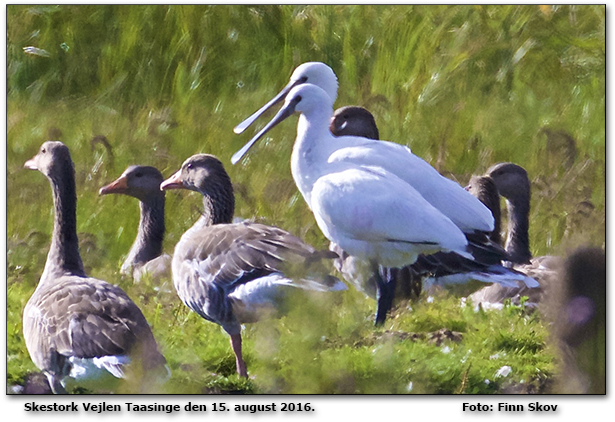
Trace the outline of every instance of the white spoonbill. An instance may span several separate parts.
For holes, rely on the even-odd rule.
[[[289,92],[296,86],[306,83],[312,84],[318,86],[325,91],[334,103],[337,96],[338,84],[336,75],[329,66],[321,62],[306,62],[297,67],[291,76],[288,84],[270,101],[234,128],[235,134],[241,134],[259,117],[267,110],[274,105],[284,100]]]
[[[466,236],[455,223],[432,205],[411,185],[396,175],[403,164],[409,173],[419,176],[410,166],[415,162],[419,168],[422,163],[433,170],[438,178],[443,179],[434,169],[403,146],[387,142],[347,136],[334,138],[328,128],[333,109],[331,98],[320,88],[311,84],[302,84],[290,90],[282,110],[245,147],[233,156],[234,163],[264,134],[296,111],[301,113],[291,160],[291,170],[296,184],[313,213],[320,228],[326,237],[351,255],[367,260],[375,271],[378,265],[389,267],[401,267],[414,263],[420,253],[434,253],[442,250],[453,251],[472,259],[468,252]],[[376,323],[383,323],[393,294],[387,288],[387,281],[377,276],[379,299]],[[406,155],[407,163],[398,163],[397,172],[388,171],[387,163],[391,158],[379,152],[377,145],[391,145],[397,156]],[[449,181],[468,196],[480,203],[461,187]],[[370,154],[381,156],[368,160]],[[491,225],[494,220],[488,210]]]
[[[414,187],[427,201],[457,225],[464,233],[489,232],[493,230],[494,221],[490,211],[477,199],[467,192],[457,183],[440,175],[432,166],[412,153],[408,147],[393,142],[370,140],[360,137],[347,136],[338,138],[330,136],[327,141],[330,145],[321,148],[327,155],[329,161],[347,162],[359,166],[376,166],[384,168]],[[331,106],[331,113],[327,117],[327,124],[324,128],[327,132],[333,104],[337,96],[337,79],[332,69],[322,62],[308,62],[297,67],[291,76],[289,84],[273,99],[251,116],[235,127],[235,133],[241,133],[267,109],[284,99],[294,87],[309,84],[318,86],[325,92]],[[232,163],[237,163],[241,158],[266,131],[265,128],[232,157]],[[302,180],[296,183],[310,207],[310,201],[305,184],[310,185],[312,181]],[[293,157],[293,168],[297,162]],[[267,130],[273,127],[268,125]]]

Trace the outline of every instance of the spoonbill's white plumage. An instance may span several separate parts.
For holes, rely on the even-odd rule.
[[[329,129],[335,137],[344,136],[358,136],[376,140],[380,139],[379,132],[374,117],[369,110],[359,106],[345,106],[335,110],[330,122]],[[377,288],[376,281],[365,261],[350,255],[334,243],[330,243],[330,249],[338,254],[339,258],[335,260],[336,267],[341,274],[360,291],[364,293],[369,297],[376,298],[377,294]],[[391,269],[379,268],[381,274],[389,273],[391,277],[390,283],[394,283],[394,294],[395,298],[411,299],[419,296],[422,289],[422,279],[412,267],[414,265],[401,268],[395,268]]]
[[[302,84],[290,90],[282,110],[246,146],[251,146],[265,133],[296,111],[301,113],[291,160],[291,171],[297,186],[313,213],[320,228],[326,237],[351,255],[389,267],[401,267],[413,263],[420,253],[432,253],[442,250],[455,252],[472,259],[468,253],[466,236],[459,226],[425,199],[419,190],[421,173],[444,181],[436,181],[426,184],[442,186],[449,201],[459,198],[471,198],[468,203],[478,202],[481,207],[485,207],[461,187],[441,176],[425,162],[412,154],[408,148],[389,142],[349,136],[334,138],[328,129],[333,110],[331,98],[319,87],[309,84]],[[377,320],[385,321],[381,311],[382,288],[387,282],[379,280],[379,310]],[[493,219],[487,209],[488,216],[480,227],[485,231],[493,227]],[[232,158],[236,163],[248,149],[244,148]],[[457,210],[464,210],[460,203]],[[393,160],[400,161],[391,166]]]
[[[344,136],[333,139],[323,139],[322,143],[330,143],[321,147],[321,154],[325,154],[328,162],[345,162],[354,166],[376,166],[381,167],[394,174],[415,188],[427,201],[455,223],[463,232],[470,233],[475,231],[492,232],[494,221],[490,212],[482,203],[467,192],[457,183],[440,175],[432,166],[412,153],[409,147],[392,142],[371,140],[354,136]],[[311,128],[315,136],[324,136],[330,133],[328,127],[332,112],[332,106],[337,96],[337,78],[330,67],[321,62],[309,62],[301,65],[293,72],[290,83],[270,102],[235,128],[235,133],[240,133],[246,128],[267,109],[289,95],[293,87],[310,84],[320,87],[329,99],[331,109],[326,111],[327,124],[317,129]],[[262,135],[286,117],[278,115],[250,141],[231,158],[235,165]],[[307,179],[296,180],[299,188],[310,207],[309,197],[305,195],[312,181]],[[310,125],[300,119],[298,129],[299,135]],[[292,166],[298,166],[293,157]]]

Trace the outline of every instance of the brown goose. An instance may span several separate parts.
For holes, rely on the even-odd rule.
[[[562,264],[561,258],[553,256],[544,256],[532,258],[529,245],[530,182],[526,171],[522,167],[512,163],[500,163],[491,167],[484,176],[476,176],[472,178],[467,188],[472,193],[491,209],[496,221],[496,227],[500,227],[500,213],[499,194],[506,199],[508,210],[508,231],[505,249],[510,257],[507,265],[539,281],[542,286],[532,288],[522,284],[515,286],[502,286],[494,285],[485,287],[469,296],[474,304],[480,304],[484,307],[491,307],[500,308],[504,300],[509,299],[518,304],[521,297],[529,296],[528,306],[535,306],[541,301],[544,294],[555,281]]]
[[[532,257],[529,247],[529,221],[531,190],[529,178],[525,169],[518,165],[511,163],[499,163],[488,169],[485,175],[489,177],[494,181],[498,194],[505,198],[508,210],[508,232],[505,247],[509,255],[509,261],[515,264],[529,264]],[[499,207],[499,197],[497,203]]]
[[[54,393],[66,393],[65,385],[67,378],[81,379],[98,375],[97,371],[108,373],[117,378],[124,378],[139,385],[134,392],[142,391],[140,384],[150,387],[150,377],[166,371],[165,358],[160,354],[150,328],[142,313],[121,288],[107,282],[89,277],[85,274],[78,248],[76,225],[76,195],[74,169],[68,148],[61,142],[48,141],[42,145],[37,155],[25,163],[26,168],[40,171],[49,179],[53,193],[55,216],[52,242],[43,273],[35,291],[24,308],[23,323],[26,346],[35,365],[44,372]]]
[[[199,154],[188,158],[174,175],[161,184],[160,189],[187,189],[202,193],[204,209],[202,216],[181,238],[174,250],[172,268],[174,284],[179,296],[186,305],[206,320],[219,324],[231,336],[231,345],[236,357],[237,374],[247,378],[247,368],[242,356],[241,337],[241,324],[258,320],[261,315],[276,311],[277,306],[290,287],[318,291],[346,290],[346,286],[320,266],[322,258],[333,258],[337,255],[328,251],[318,252],[298,238],[279,228],[248,222],[232,224],[234,209],[234,196],[231,181],[221,162],[213,155]]]
[[[135,281],[139,281],[145,274],[149,274],[155,279],[162,277],[169,278],[171,273],[170,268],[171,259],[169,255],[162,254],[165,225],[164,219],[165,193],[159,189],[164,179],[162,175],[156,168],[149,166],[129,166],[117,180],[99,189],[99,195],[112,194],[124,194],[139,199],[140,203],[140,221],[137,236],[120,270],[122,274],[131,275]]]

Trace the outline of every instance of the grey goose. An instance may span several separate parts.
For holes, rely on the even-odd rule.
[[[33,362],[46,376],[54,393],[66,393],[66,381],[70,378],[82,379],[103,372],[116,378],[126,378],[126,386],[136,393],[146,391],[152,386],[151,381],[161,374],[168,374],[165,359],[159,351],[151,329],[141,311],[120,287],[86,276],[79,251],[76,224],[76,195],[74,166],[68,149],[63,143],[48,141],[41,146],[38,154],[24,164],[26,168],[41,171],[51,183],[55,213],[52,240],[43,273],[35,291],[26,304],[23,315],[23,328],[26,345]]]
[[[318,251],[306,244],[302,240],[279,228],[251,222],[232,223],[233,219],[235,200],[231,181],[221,162],[213,155],[199,154],[188,158],[177,172],[160,185],[161,189],[186,189],[198,192],[203,195],[203,210],[201,216],[192,227],[184,233],[174,249],[172,264],[174,285],[181,300],[191,309],[206,320],[220,325],[230,335],[231,345],[235,355],[237,374],[247,378],[247,368],[242,353],[241,324],[257,321],[263,314],[275,314],[289,289],[302,289],[322,292],[343,290],[347,287],[328,272],[322,261],[338,256],[330,251]]]
[[[499,163],[489,168],[484,176],[473,176],[467,188],[472,193],[491,209],[496,220],[500,220],[500,206],[499,199],[500,195],[505,198],[508,210],[508,219],[507,236],[505,247],[509,257],[506,264],[514,269],[524,273],[540,282],[541,286],[533,288],[520,283],[516,286],[502,286],[494,285],[485,287],[469,296],[473,303],[485,307],[501,307],[504,300],[510,299],[515,303],[519,303],[520,298],[524,296],[530,297],[527,306],[535,306],[542,301],[544,293],[555,283],[562,265],[562,259],[555,256],[532,257],[529,245],[529,219],[531,190],[530,183],[526,170],[517,164],[509,163]],[[495,227],[499,227],[501,223],[497,221]]]
[[[122,274],[131,276],[137,282],[147,273],[154,279],[163,278],[170,278],[171,272],[170,267],[172,258],[167,254],[163,254],[163,243],[165,231],[165,193],[159,189],[164,179],[159,170],[150,166],[134,165],[127,168],[119,178],[99,190],[99,195],[114,194],[124,194],[140,200],[140,220],[136,238],[120,270]]]

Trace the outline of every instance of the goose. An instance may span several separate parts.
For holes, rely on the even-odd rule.
[[[525,169],[522,167],[513,163],[498,163],[488,169],[485,175],[489,177],[493,180],[499,194],[506,199],[506,203],[508,210],[508,232],[505,247],[510,257],[509,262],[516,264],[529,264],[532,257],[529,246],[529,221],[531,190],[529,178]],[[499,200],[495,203],[499,206]]]
[[[329,251],[317,251],[298,238],[279,228],[251,222],[232,223],[235,200],[231,180],[220,161],[214,156],[207,154],[197,154],[187,159],[178,171],[159,186],[162,190],[187,189],[203,194],[203,214],[193,226],[183,234],[174,251],[172,263],[173,282],[178,295],[185,305],[207,320],[218,324],[230,335],[231,345],[235,355],[237,373],[243,377],[249,376],[242,352],[241,324],[257,321],[263,314],[275,313],[285,294],[292,288],[322,292],[347,290],[346,286],[322,267],[322,259],[334,259],[337,255]]]
[[[121,274],[132,276],[135,281],[140,281],[144,274],[150,274],[152,278],[157,279],[162,277],[167,279],[170,275],[170,255],[162,253],[165,228],[164,216],[165,200],[165,193],[159,189],[164,179],[159,170],[150,166],[133,166],[128,167],[117,180],[99,189],[99,195],[116,194],[123,194],[139,199],[140,203],[140,219],[137,236],[120,270]]]
[[[500,220],[500,212],[499,195],[503,196],[506,200],[508,211],[508,232],[505,247],[509,257],[507,265],[520,272],[524,273],[540,282],[540,286],[529,286],[521,283],[516,286],[502,286],[494,285],[485,287],[469,296],[473,303],[488,308],[501,308],[504,300],[512,299],[513,303],[518,303],[521,297],[528,296],[529,300],[526,305],[532,307],[537,306],[545,293],[557,278],[562,265],[561,257],[551,256],[532,257],[529,246],[530,183],[526,170],[517,164],[509,163],[498,163],[488,169],[484,176],[475,176],[471,179],[467,189],[492,209],[496,220]],[[496,228],[501,225],[497,221]]]
[[[497,186],[492,178],[488,176],[479,176],[473,175],[465,189],[480,200],[491,211],[494,218],[494,229],[489,235],[490,240],[497,244],[502,244],[501,227],[501,218],[500,199]],[[514,257],[509,257],[509,259],[514,259]]]
[[[426,199],[423,185],[417,190],[421,177],[426,180],[425,185],[442,187],[441,195],[448,196],[450,208],[455,199],[471,198],[466,202],[461,200],[458,208],[459,214],[463,214],[464,205],[478,203],[490,216],[484,221],[484,228],[493,227],[493,218],[487,208],[459,185],[440,176],[434,169],[403,146],[389,142],[349,136],[334,137],[328,129],[333,110],[331,97],[320,88],[311,84],[301,84],[290,90],[283,107],[273,119],[239,151],[233,157],[232,162],[236,163],[250,147],[268,131],[295,112],[300,112],[297,135],[291,158],[291,172],[298,188],[315,217],[317,224],[325,236],[349,254],[367,261],[376,277],[378,288],[378,305],[376,324],[383,323],[392,298],[390,277],[376,276],[378,265],[391,268],[398,268],[414,263],[420,254],[429,254],[441,251],[454,251],[472,261],[472,256],[468,251],[468,240],[462,228]],[[386,148],[398,151],[391,157]],[[465,222],[475,220],[475,216],[469,215]],[[404,161],[407,174],[403,174],[401,167]],[[379,145],[386,145],[384,153],[379,149]],[[392,160],[398,160],[390,166]]]
[[[35,365],[45,374],[54,393],[66,393],[66,382],[72,378],[82,380],[92,377],[109,375],[142,385],[134,392],[139,392],[151,387],[154,377],[168,372],[165,359],[159,350],[151,330],[142,312],[121,288],[98,279],[86,276],[79,252],[76,225],[76,196],[74,167],[68,148],[60,141],[46,141],[40,148],[38,153],[24,164],[24,168],[41,171],[51,183],[55,214],[51,245],[43,272],[35,291],[26,304],[23,315],[23,328],[26,347]]]

